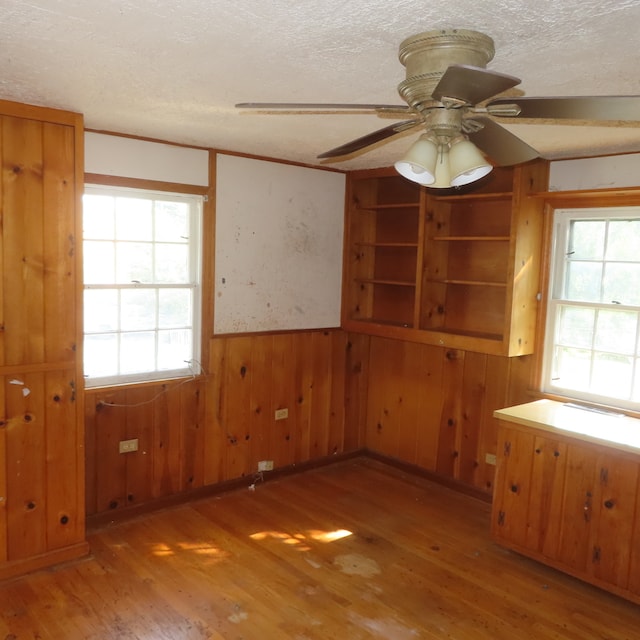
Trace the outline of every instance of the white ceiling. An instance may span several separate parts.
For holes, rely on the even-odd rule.
[[[398,44],[405,38],[421,31],[450,28],[477,29],[493,37],[497,53],[488,68],[522,78],[521,88],[527,96],[640,94],[638,31],[640,27],[640,0],[428,0],[111,0],[0,0],[0,98],[83,112],[86,127],[318,165],[315,155],[391,123],[369,115],[263,115],[240,113],[233,104],[245,101],[382,103],[402,104],[395,87],[404,79],[404,68],[397,59]],[[640,128],[519,125],[508,127],[548,158],[640,151]],[[359,168],[391,165],[417,135],[415,131],[346,162],[332,163],[336,168]]]

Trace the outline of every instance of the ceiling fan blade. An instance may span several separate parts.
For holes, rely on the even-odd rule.
[[[338,111],[375,111],[381,109],[388,109],[395,110],[408,111],[411,109],[406,105],[394,105],[360,104],[328,103],[282,103],[260,102],[237,103],[234,107],[242,109],[270,110],[323,111],[329,110]]]
[[[520,112],[516,117],[520,119],[559,119],[617,121],[640,121],[640,96],[630,95],[632,96],[594,96],[572,97],[533,97],[499,98],[492,101],[486,106],[489,111],[494,105],[515,104],[520,108]]]
[[[441,102],[448,98],[453,98],[470,105],[475,105],[485,100],[517,85],[521,82],[519,78],[468,65],[452,65],[447,68],[432,94],[433,99]]]
[[[489,118],[474,116],[473,120],[483,125],[480,129],[467,134],[470,140],[478,147],[493,161],[499,166],[508,166],[528,161],[539,157],[539,153],[522,140]]]
[[[423,124],[422,119],[414,119],[396,123],[373,132],[318,155],[319,159],[333,158],[350,154],[388,138],[396,134],[410,129]]]

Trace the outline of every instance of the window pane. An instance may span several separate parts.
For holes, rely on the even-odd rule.
[[[84,295],[84,330],[89,333],[93,333],[118,330],[118,292],[115,290],[85,290]]]
[[[115,278],[114,257],[114,246],[113,242],[86,241],[84,245],[83,263],[84,279],[85,284],[112,284]]]
[[[625,398],[629,397],[631,387],[632,371],[632,358],[620,355],[605,353],[596,353],[594,357],[594,361],[592,387],[592,391],[601,395],[609,396],[613,398]]]
[[[561,306],[559,309],[560,315],[557,343],[567,346],[581,347],[592,348],[595,314],[594,309]]]
[[[632,305],[640,305],[640,263],[635,264],[623,263],[612,263],[605,266],[605,275],[603,281],[603,302],[608,303],[614,302],[629,306]]]
[[[606,222],[603,220],[576,220],[571,223],[569,250],[571,258],[577,260],[599,260],[603,258],[604,254],[604,243]]]
[[[155,240],[169,242],[188,242],[189,236],[189,208],[187,204],[183,203],[163,201],[155,201]]]
[[[99,377],[118,374],[118,346],[117,348],[118,336],[115,334],[101,334],[97,335],[86,335],[84,341],[84,373],[90,377]]]
[[[193,357],[191,339],[191,332],[186,330],[158,331],[158,368],[163,370],[184,368]]]
[[[590,386],[591,352],[586,350],[564,347],[556,347],[555,352],[554,364],[552,377],[554,383],[567,389],[572,389],[578,391],[588,391]]]
[[[110,196],[94,195],[85,195],[83,199],[83,233],[85,239],[113,239],[115,227],[114,206],[114,198]]]
[[[164,283],[189,283],[189,255],[188,246],[184,245],[164,244],[157,243],[156,246],[156,278],[155,282]]]
[[[554,217],[555,248],[563,253],[553,256],[544,365],[545,380],[543,390],[600,403],[608,402],[617,407],[638,410],[640,406],[640,370],[637,366],[640,352],[640,207],[597,208],[557,210]]]
[[[632,312],[609,310],[599,310],[597,318],[597,326],[595,340],[595,348],[600,350],[626,354],[633,354],[635,350],[636,336],[637,314]]]
[[[567,266],[567,277],[565,297],[570,300],[598,302],[601,300],[602,263],[586,262],[578,262],[570,261]]]
[[[116,200],[116,240],[127,240],[152,241],[152,201],[140,198],[132,198],[118,197]]]
[[[121,329],[127,331],[145,329],[154,329],[156,325],[156,291],[152,289],[127,289],[121,291],[121,320],[120,318]]]
[[[125,374],[135,373],[155,370],[155,332],[137,332],[133,333],[121,333],[120,361],[120,373]]]
[[[188,289],[159,289],[159,309],[158,326],[161,328],[186,327],[191,325],[192,315],[191,304],[192,292]]]
[[[84,322],[86,339],[85,362],[89,386],[156,379],[166,376],[168,371],[187,372],[191,369],[187,362],[196,362],[194,331],[198,331],[199,318],[194,315],[195,303],[200,297],[200,238],[193,235],[200,231],[201,196],[170,194],[130,188],[87,185],[84,201],[84,249],[85,263]]]
[[[153,283],[152,255],[152,245],[145,243],[119,243],[116,249],[117,279],[117,283],[128,284],[136,282],[143,283]]]
[[[638,254],[638,238],[640,238],[640,220],[611,220],[609,224],[606,256],[607,260],[624,261],[639,261],[640,257]]]

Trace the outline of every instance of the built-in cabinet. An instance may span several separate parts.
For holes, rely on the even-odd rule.
[[[540,161],[512,168],[495,168],[483,182],[467,192],[430,190],[408,181],[390,169],[352,172],[349,177],[349,198],[346,216],[346,238],[343,325],[347,330],[499,355],[522,355],[533,353],[542,241],[542,201],[528,194],[547,189],[547,163]]]
[[[0,185],[0,502],[0,579],[86,554],[84,515],[83,387],[80,368],[81,332],[79,295],[81,238],[79,212],[82,183],[82,117],[76,114],[0,101],[0,157],[2,170]]]
[[[500,418],[497,467],[492,516],[492,534],[499,543],[640,603],[640,500],[638,493],[640,474],[640,449],[617,443],[597,442],[591,437],[585,438],[586,425],[601,420],[603,440],[610,430],[606,420],[617,422],[637,420],[588,414],[586,410],[563,407],[545,400],[539,407],[561,416],[568,429],[558,429],[543,418],[544,429],[531,424],[532,413],[526,404],[521,414],[515,408],[515,417],[507,415]],[[632,439],[639,426],[629,423],[628,427]]]

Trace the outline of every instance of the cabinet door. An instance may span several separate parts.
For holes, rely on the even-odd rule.
[[[596,467],[596,476],[594,480],[593,503],[593,516],[590,545],[591,549],[589,571],[595,578],[615,585],[621,588],[626,588],[629,580],[629,568],[631,560],[631,545],[635,512],[639,470],[637,462],[618,455],[598,455]]]
[[[0,158],[3,169],[0,181],[0,209],[3,213],[0,229],[0,312],[3,329],[0,333],[0,560],[0,579],[74,557],[86,552],[84,537],[83,446],[81,369],[77,360],[80,322],[78,313],[80,258],[76,240],[80,226],[76,217],[80,183],[76,179],[82,139],[82,119],[79,115],[0,101]]]
[[[558,440],[540,436],[535,436],[533,463],[528,515],[528,524],[526,542],[526,548],[542,553],[545,557],[556,559],[558,552],[562,506],[562,497],[564,488],[567,453],[567,444]]]
[[[636,504],[633,525],[632,535],[630,547],[630,567],[628,581],[628,590],[635,594],[640,595],[640,476],[639,479],[639,484],[636,491]]]
[[[596,471],[596,454],[590,450],[578,445],[568,445],[567,452],[566,473],[560,527],[560,535],[557,558],[562,563],[575,570],[582,572],[586,571],[589,557],[591,524],[593,519],[594,509],[594,480]]]
[[[514,429],[501,428],[499,434],[495,490],[493,506],[492,533],[497,538],[524,547],[527,539],[527,518],[531,488],[532,454],[534,447],[534,435]]]

